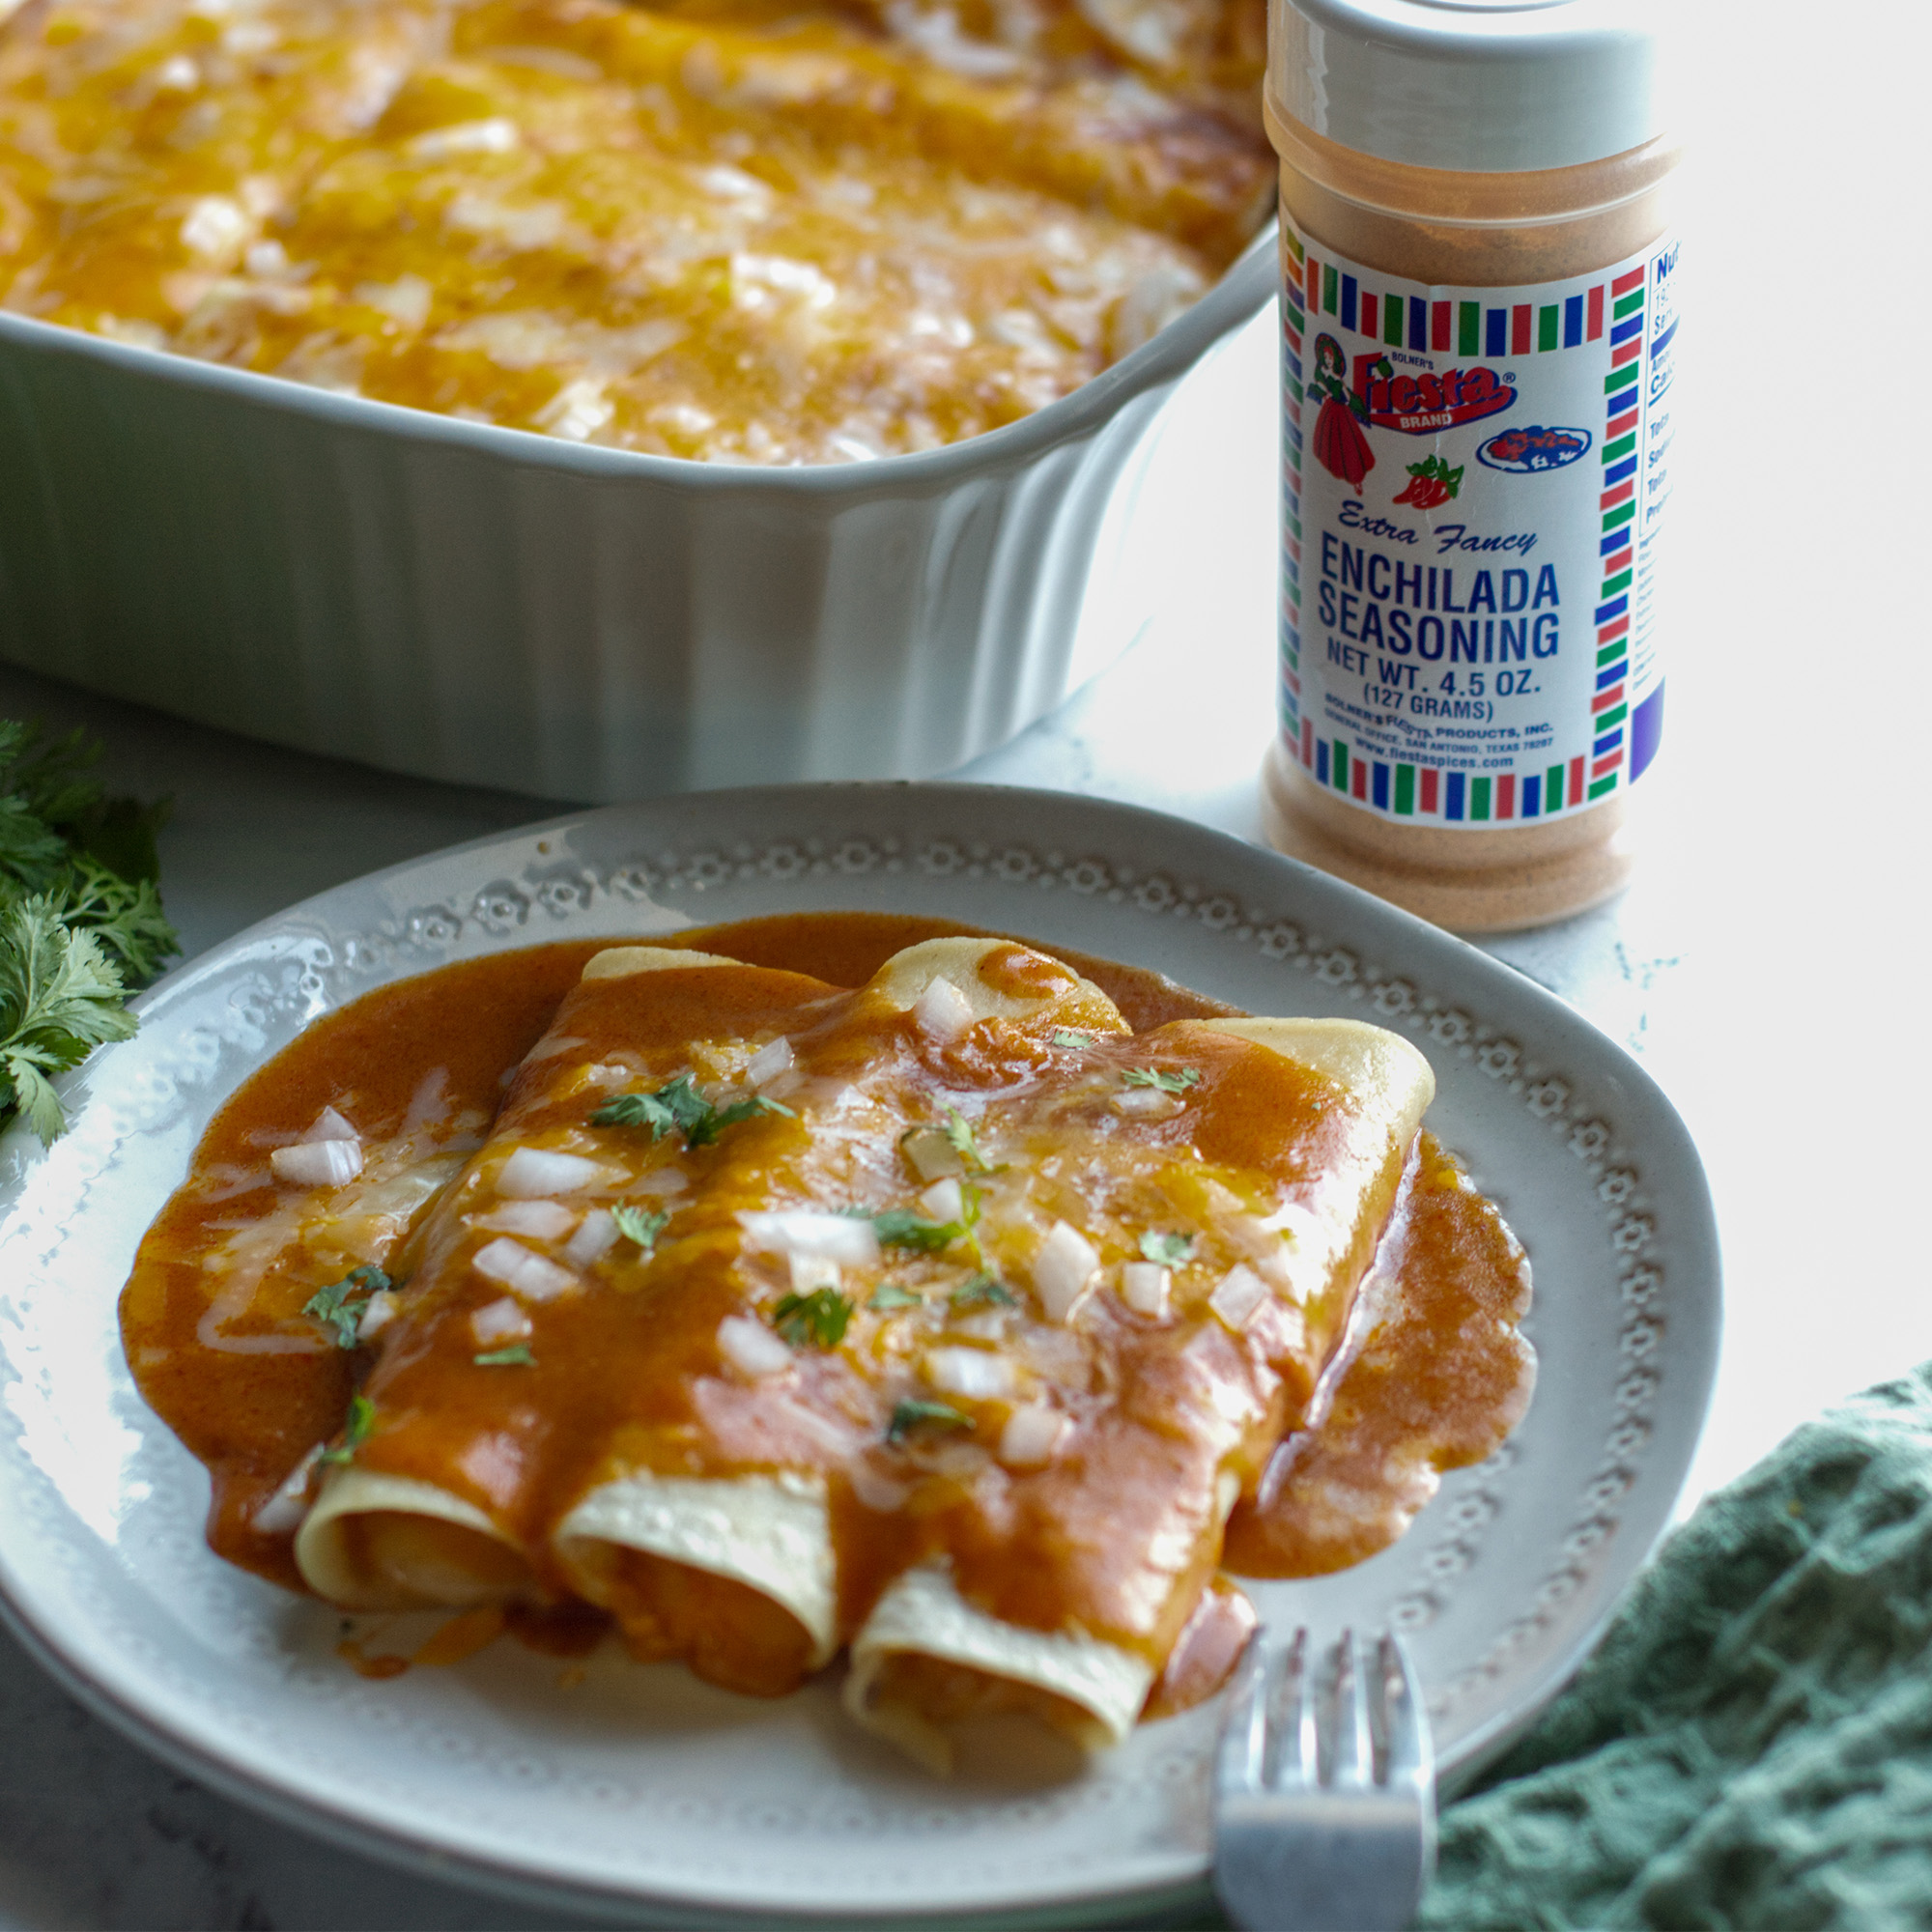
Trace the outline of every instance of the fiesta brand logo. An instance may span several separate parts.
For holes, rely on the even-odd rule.
[[[1354,394],[1360,399],[1368,424],[1411,435],[1424,435],[1482,420],[1511,408],[1517,398],[1514,387],[1487,367],[1399,375],[1385,355],[1365,353],[1354,357]]]

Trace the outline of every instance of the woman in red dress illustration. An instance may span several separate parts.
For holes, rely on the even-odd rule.
[[[1367,418],[1365,400],[1350,393],[1346,385],[1347,360],[1340,344],[1334,337],[1323,333],[1317,339],[1314,371],[1308,385],[1310,395],[1322,398],[1314,433],[1313,447],[1316,458],[1333,475],[1351,486],[1359,497],[1366,473],[1375,467],[1375,457],[1357,417]]]

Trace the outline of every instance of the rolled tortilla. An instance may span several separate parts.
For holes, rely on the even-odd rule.
[[[950,1768],[957,1727],[984,1714],[1012,1711],[1036,1719],[1091,1749],[1118,1743],[1132,1729],[1161,1657],[1074,1629],[1041,1630],[1001,1618],[964,1597],[945,1561],[922,1563],[892,1583],[854,1638],[843,1701],[854,1719],[939,1772]],[[1252,1042],[1334,1083],[1350,1103],[1307,1204],[1263,1221],[1250,1293],[1271,1292],[1292,1318],[1281,1329],[1307,1350],[1310,1380],[1346,1328],[1347,1311],[1393,1202],[1404,1159],[1435,1089],[1425,1059],[1403,1039],[1377,1028],[1346,1020],[1263,1019],[1177,1023],[1136,1039],[1157,1061],[1184,1048],[1190,1030],[1205,1030]],[[1174,1607],[1158,1623],[1178,1633],[1182,1598],[1189,1606],[1204,1586],[1241,1481],[1225,1465],[1213,1483],[1213,1509],[1191,1527],[1201,1560],[1174,1565]],[[1065,1508],[1071,1534],[1102,1514],[1097,1501],[1083,1510],[1077,1494]],[[1223,1318],[1237,1329],[1255,1317],[1239,1315],[1236,1296]]]
[[[814,1471],[708,1478],[666,1476],[641,1471],[600,1485],[557,1527],[554,1548],[578,1594],[616,1614],[634,1655],[696,1657],[705,1676],[747,1690],[787,1690],[801,1674],[829,1663],[838,1645],[837,1569],[823,1476]]]
[[[368,1611],[464,1608],[509,1602],[537,1595],[535,1579],[524,1554],[485,1512],[460,1497],[426,1482],[351,1467],[335,1472],[305,1518],[295,1541],[297,1561],[306,1582],[324,1598],[346,1608]]]
[[[1092,1751],[1117,1745],[1132,1730],[1156,1673],[1148,1658],[1083,1633],[1038,1631],[999,1619],[966,1602],[943,1560],[916,1565],[888,1587],[851,1646],[851,1662],[842,1695],[845,1709],[860,1724],[895,1744],[939,1776],[952,1770],[955,1728],[983,1716],[1013,1714],[1036,1719]]]
[[[680,1056],[688,1043],[680,1021],[674,1039],[653,1039],[650,998],[628,993],[642,975],[730,971],[780,1009],[810,1006],[834,990],[797,975],[777,974],[699,952],[661,947],[617,947],[594,954],[547,1033],[525,1059],[496,1129],[433,1212],[419,1238],[421,1260],[378,1344],[383,1352],[366,1390],[382,1421],[352,1465],[330,1472],[297,1536],[295,1557],[305,1581],[324,1598],[359,1610],[469,1606],[545,1594],[551,1542],[530,1507],[544,1488],[550,1415],[528,1393],[529,1368],[471,1366],[490,1347],[472,1328],[478,1308],[502,1310],[503,1339],[530,1337],[551,1314],[584,1300],[588,1267],[571,1242],[589,1211],[608,1212],[635,1183],[641,1208],[656,1210],[668,1196],[651,1189],[667,1163],[645,1136],[581,1125],[604,1089],[585,1090],[584,1076],[609,1077],[611,1053]],[[455,1408],[437,1397],[457,1377],[498,1376],[503,1403]],[[821,1494],[817,1504],[818,1570],[831,1563]],[[823,1647],[826,1614],[816,1615],[806,1646],[813,1656]],[[475,1468],[500,1473],[495,1491],[479,1490]],[[450,1481],[424,1480],[423,1466],[448,1468]],[[612,1375],[637,1374],[642,1364],[611,1363]],[[411,1436],[398,1457],[394,1431]],[[425,1375],[443,1378],[422,1392]]]

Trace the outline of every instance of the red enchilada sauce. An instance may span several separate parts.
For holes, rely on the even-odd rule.
[[[212,1319],[209,1273],[277,1204],[265,1157],[330,1104],[351,1115],[369,1145],[397,1141],[454,1169],[484,1141],[511,1075],[607,939],[541,947],[450,966],[375,992],[316,1023],[240,1089],[209,1127],[188,1179],[146,1236],[121,1307],[127,1353],[145,1397],[212,1472],[210,1544],[223,1557],[298,1590],[291,1521],[265,1531],[257,1516],[312,1445],[335,1435],[367,1355],[291,1322],[313,1293],[379,1247],[392,1273],[408,1265],[409,1242],[363,1231],[363,1251],[317,1252],[301,1269],[261,1272],[245,1304]],[[1526,1406],[1534,1358],[1515,1327],[1528,1301],[1527,1265],[1500,1218],[1427,1134],[1410,1159],[1349,1339],[1319,1391],[1291,1392],[1290,1419],[1313,1423],[1289,1435],[1229,1521],[1226,1566],[1253,1576],[1308,1576],[1347,1566],[1394,1542],[1435,1488],[1441,1470],[1480,1460],[1499,1442]],[[910,917],[820,914],[783,917],[676,934],[674,943],[775,969],[766,986],[779,1007],[792,998],[781,974],[855,987],[905,946],[976,928]],[[1201,1597],[1148,1701],[1151,1716],[1209,1695],[1238,1651],[1252,1616],[1237,1594],[1215,1588]],[[1056,955],[1108,993],[1137,1034],[1173,1021],[1235,1013],[1154,974],[1060,951]],[[488,1456],[489,1406],[527,1406],[529,1388],[490,1375],[450,1379],[422,1360],[383,1371],[385,1385],[417,1382],[430,1403],[482,1410],[458,1419]],[[954,1550],[973,1594],[1014,1620],[1053,1626],[1055,1606],[1042,1592],[1053,1564],[977,1563],[970,1542]],[[542,1417],[521,1417],[515,1453],[579,1477],[600,1445],[568,1440],[576,1408],[551,1380]],[[867,1589],[866,1535],[886,1520],[834,1498],[847,1588]],[[499,1627],[474,1612],[442,1647],[466,1655],[469,1636]],[[406,1423],[384,1466],[408,1474],[412,1463]],[[1294,1131],[1320,1141],[1320,1099],[1312,1096]],[[1100,1602],[1111,1581],[1104,1551],[1088,1564]],[[1129,1492],[1122,1496],[1120,1543],[1134,1541]],[[596,1376],[586,1362],[584,1409],[597,1413]],[[425,1441],[423,1475],[447,1481]]]

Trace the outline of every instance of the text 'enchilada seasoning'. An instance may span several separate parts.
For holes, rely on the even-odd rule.
[[[1264,768],[1264,811],[1273,843],[1451,927],[1492,931],[1540,923],[1600,903],[1627,883],[1633,863],[1627,796],[1659,751],[1664,693],[1657,598],[1660,533],[1670,497],[1679,264],[1667,200],[1679,152],[1669,129],[1660,37],[1627,6],[1585,0],[1524,8],[1493,0],[1272,0],[1265,113],[1281,164],[1284,410],[1280,730]]]

